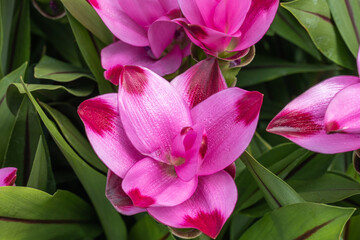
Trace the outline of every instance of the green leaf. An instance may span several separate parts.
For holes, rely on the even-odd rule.
[[[109,81],[105,80],[103,73],[104,71],[101,65],[100,58],[100,51],[93,36],[67,11],[67,16],[69,21],[77,43],[84,58],[88,66],[95,77],[98,84],[99,91],[101,94],[108,93],[113,91],[112,87]]]
[[[355,69],[355,63],[350,53],[331,19],[330,10],[326,0],[296,0],[291,2],[281,3],[281,6],[290,11],[305,29],[308,33],[316,46],[326,57],[337,64],[351,69]]]
[[[344,175],[335,173],[327,173],[322,176],[318,178],[310,180],[298,180],[292,179],[288,181],[289,185],[290,185],[306,200],[310,202],[329,203],[337,202],[357,194],[360,194],[360,185],[359,183]]]
[[[256,158],[259,157],[265,152],[271,149],[272,148],[270,144],[263,139],[256,131],[251,141],[248,147],[247,146],[247,151],[253,156]]]
[[[287,62],[283,60],[272,57],[257,55],[252,63],[251,63],[245,68],[241,70],[237,76],[237,86],[241,87],[250,86],[274,80],[281,77],[293,74],[303,73],[333,71],[340,69],[335,66],[330,65],[310,64],[304,64]]]
[[[38,113],[42,121],[49,132],[71,166],[90,198],[95,208],[104,229],[107,239],[126,240],[126,227],[120,215],[118,214],[105,196],[106,177],[92,168],[85,162],[81,159],[66,141],[58,130],[56,126],[46,115],[29,91],[26,89],[24,84],[25,91]]]
[[[53,195],[31,188],[19,187],[1,187],[0,190],[0,221],[0,239],[41,239],[45,240],[56,239],[82,239],[89,238],[93,239],[101,233],[101,229],[96,223],[95,215],[93,209],[85,202],[77,196],[69,192],[60,190]]]
[[[69,119],[60,112],[53,108],[52,108],[44,103],[40,103],[43,108],[49,113],[56,122],[64,137],[74,149],[78,152],[81,157],[94,167],[103,172],[103,173],[107,173],[107,168],[96,155],[87,139],[86,139],[72,123]]]
[[[331,11],[332,16],[339,31],[341,35],[354,57],[357,57],[360,41],[360,5],[358,0],[347,0],[343,1],[335,0],[327,0]]]
[[[172,239],[170,235],[171,235],[168,228],[163,225],[158,223],[154,220],[148,215],[145,215],[143,218],[138,221],[137,222],[131,230],[129,234],[129,239],[134,240],[144,240],[142,239],[151,240],[168,240]]]
[[[0,76],[1,78],[6,74],[7,70],[8,56],[8,52],[10,41],[10,35],[13,18],[14,9],[15,5],[15,1],[11,1],[1,0],[0,3],[0,57]]]
[[[360,237],[360,227],[359,229],[360,223],[360,215],[352,217],[348,223],[346,230],[346,240],[358,240]]]
[[[281,207],[292,204],[298,203],[305,202],[287,183],[264,167],[249,154],[245,151],[241,158],[244,163],[258,184],[259,187],[262,191],[266,200],[271,208],[273,209]]]
[[[311,39],[305,30],[293,16],[287,11],[282,8],[279,8],[274,20],[272,24],[270,29],[272,29],[275,33],[298,46],[318,60],[321,60],[321,56],[319,52],[316,48]]]
[[[11,112],[6,103],[7,96],[6,95],[6,91],[8,87],[11,83],[20,82],[20,76],[24,77],[27,66],[27,63],[24,63],[23,65],[0,80],[0,114],[1,118],[0,125],[0,131],[1,135],[0,140],[0,165],[2,165],[4,160],[5,154],[9,140],[12,130],[13,125],[15,120],[15,116]],[[20,105],[22,98],[19,104]]]
[[[67,82],[75,80],[84,77],[95,80],[89,71],[82,68],[71,65],[45,55],[35,67],[34,72],[35,77],[41,79],[49,79],[60,82]]]
[[[261,239],[272,240],[300,240],[304,239],[311,240],[338,240],[346,222],[353,213],[355,209],[351,208],[343,208],[313,203],[301,203],[287,206],[277,209],[266,215],[247,230],[240,240],[257,240]]]
[[[77,21],[78,21],[93,34],[103,42],[103,43],[108,44],[112,43],[113,39],[113,35],[105,25],[101,19],[91,5],[85,0],[61,0],[65,7]]]
[[[50,158],[48,150],[42,136],[39,139],[38,145],[33,162],[28,182],[27,181],[27,186],[48,192],[53,192],[53,189],[55,189],[55,180],[52,172]]]
[[[236,240],[252,225],[256,218],[242,214],[236,214],[235,216],[234,214],[231,220],[230,233],[230,240]]]

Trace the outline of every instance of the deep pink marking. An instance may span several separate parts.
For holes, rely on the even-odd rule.
[[[134,205],[135,206],[139,207],[144,208],[148,207],[155,203],[155,200],[152,198],[148,196],[145,196],[141,194],[139,189],[138,188],[134,188],[128,192],[128,195],[131,199]]]
[[[87,0],[93,7],[99,9],[100,8],[99,5],[98,1],[96,0]]]
[[[255,92],[246,92],[241,99],[239,99],[236,103],[237,111],[237,115],[235,119],[235,123],[244,122],[246,126],[247,125],[248,125],[254,121],[257,117],[260,111],[261,106],[263,98],[263,94],[253,91]]]
[[[327,134],[330,134],[339,132],[340,126],[338,122],[334,121],[331,121],[325,125],[325,129]]]
[[[191,33],[193,37],[199,40],[206,39],[208,37],[208,33],[200,26],[196,25],[189,25],[188,28],[189,32]]]
[[[104,77],[115,85],[119,85],[120,76],[122,71],[123,67],[122,65],[117,65],[113,67],[104,72]]]
[[[135,66],[125,66],[121,74],[121,82],[124,89],[130,94],[138,95],[142,95],[143,94],[148,83],[148,81],[146,73],[142,68]]]
[[[15,185],[14,184],[16,180],[16,170],[15,170],[9,174],[4,180],[4,183],[9,186]]]
[[[306,112],[294,111],[283,111],[270,122],[267,128],[267,131],[278,134],[288,136],[310,136],[315,134],[319,132],[323,129],[322,125],[316,123],[312,114]],[[283,126],[284,130],[276,130],[272,131],[273,128],[282,128]],[[289,128],[292,130],[287,131],[285,130]]]
[[[180,134],[183,135],[185,135],[187,133],[191,130],[193,129],[190,127],[185,127],[181,130]]]
[[[225,220],[219,210],[215,209],[210,213],[206,213],[202,211],[198,212],[196,216],[194,218],[188,215],[185,216],[184,219],[185,222],[184,225],[194,227],[212,238],[216,238],[220,231],[223,225]]]
[[[194,69],[195,73],[189,80],[189,85],[187,90],[187,94],[189,101],[190,108],[194,107],[198,104],[212,95],[228,87],[226,85],[219,68],[218,61],[214,58],[210,58],[203,61],[203,63],[199,65],[197,69]]]
[[[78,109],[78,113],[85,125],[95,132],[101,136],[105,133],[113,130],[115,121],[117,117],[119,117],[117,112],[105,101],[101,99],[90,99],[81,103]]]
[[[206,153],[208,148],[208,140],[206,135],[203,135],[201,145],[199,151],[199,153],[202,159],[204,159]]]
[[[235,163],[233,163],[231,164],[223,170],[227,171],[226,172],[230,174],[233,179],[235,179],[236,175],[236,167]]]

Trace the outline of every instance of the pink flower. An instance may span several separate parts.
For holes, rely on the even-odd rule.
[[[3,186],[13,186],[15,185],[16,175],[17,169],[12,167],[8,167],[4,168],[1,168],[0,171],[0,187]]]
[[[360,78],[355,76],[338,76],[326,80],[314,86],[288,104],[270,123],[267,129],[269,132],[281,135],[289,139],[299,145],[312,151],[324,153],[334,153],[345,152],[358,149],[360,148]],[[359,51],[357,63],[359,73],[360,71],[360,51]]]
[[[115,36],[120,40],[103,49],[101,58],[103,67],[107,70],[104,76],[111,81],[118,82],[117,78],[122,65],[137,65],[146,67],[161,75],[164,75],[175,72],[181,65],[183,57],[189,54],[189,41],[179,26],[170,20],[181,15],[177,1],[173,0],[153,0],[149,1],[135,0],[88,0],[106,25]]]
[[[262,95],[258,92],[250,92],[237,88],[227,88],[216,59],[212,58],[198,63],[170,83],[156,74],[145,68],[134,66],[124,66],[120,75],[119,94],[106,94],[84,101],[79,107],[78,112],[85,126],[87,135],[96,153],[109,168],[106,195],[113,205],[120,213],[128,215],[146,211],[158,221],[169,226],[177,228],[196,228],[213,238],[217,236],[225,222],[233,211],[237,198],[237,190],[233,179],[224,169],[233,163],[246,148],[254,134],[262,101]]]
[[[244,50],[250,47],[259,41],[264,35],[270,26],[275,16],[279,4],[279,0],[178,0],[181,9],[186,18],[176,20],[185,28],[187,34],[192,41],[210,55],[216,56],[220,53],[224,52],[235,52]]]

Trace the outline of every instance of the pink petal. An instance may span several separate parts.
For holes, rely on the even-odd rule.
[[[205,25],[205,22],[199,9],[196,0],[178,0],[179,5],[182,12],[186,18],[190,23],[196,24]]]
[[[360,47],[359,50],[357,58],[357,61],[358,73],[360,77]]]
[[[226,172],[222,171],[212,175],[199,177],[198,187],[190,199],[177,206],[171,207],[165,207],[149,208],[148,211],[156,220],[166,225],[177,228],[196,228],[212,238],[216,238],[224,224],[231,214],[235,206],[237,199],[237,190],[233,179]]]
[[[330,103],[326,111],[324,120],[325,124],[325,129],[327,133],[351,133],[360,134],[360,87],[360,83],[351,85],[337,93]]]
[[[190,107],[192,108],[215,93],[227,88],[226,83],[221,73],[217,59],[213,58],[208,58],[200,62],[193,66],[185,72],[174,79],[171,83],[183,97]]]
[[[143,158],[143,157],[132,145],[125,133],[120,118],[117,105],[117,94],[105,94],[85,101],[81,103],[78,109],[78,113],[85,126],[86,133],[91,144],[96,153],[106,166],[114,172],[114,173],[122,178],[132,165],[137,161]]]
[[[123,190],[121,185],[123,180],[115,174],[109,170],[108,173],[107,178],[106,193],[105,191],[106,196],[116,210],[122,214],[127,215],[131,215],[146,211],[146,209],[142,208],[135,207],[130,199]]]
[[[195,0],[198,8],[204,20],[204,24],[200,24],[211,28],[214,28],[214,12],[216,8],[220,1],[218,0]],[[199,24],[198,22],[194,22],[190,21],[190,23],[195,24]]]
[[[359,137],[345,134],[327,134],[325,130],[324,123],[325,112],[328,107],[330,102],[338,92],[349,86],[360,82],[359,77],[347,76],[338,76],[326,80],[314,86],[288,104],[268,125],[267,130],[272,133],[278,134],[287,138],[299,145],[312,151],[324,153],[335,153],[353,150],[359,147]]]
[[[15,184],[17,168],[11,167],[8,167],[4,168],[0,168],[0,187],[3,186],[14,186]]]
[[[225,168],[238,158],[248,145],[255,131],[263,98],[262,94],[258,92],[250,92],[237,88],[228,88],[213,95],[192,109],[191,112],[193,118],[194,124],[199,124],[205,127],[207,135],[208,146],[203,163],[198,173],[200,175],[208,175],[219,171]]]
[[[165,11],[168,12],[174,9],[179,9],[179,6],[177,1],[171,0],[158,0],[159,2],[162,6]]]
[[[269,28],[276,14],[279,4],[279,0],[252,0],[251,6],[241,27],[240,28],[241,36],[233,39],[234,49],[229,49],[233,51],[237,51],[245,49],[253,45],[259,41],[265,34]]]
[[[177,24],[168,19],[162,19],[156,21],[150,25],[148,32],[148,36],[151,49],[153,53],[156,58],[159,58],[166,48],[172,42],[174,38],[175,32],[178,26]]]
[[[170,150],[173,140],[184,127],[192,125],[190,114],[188,107],[182,98],[170,84],[169,82],[147,69],[134,66],[125,66],[121,74],[121,86],[119,89],[119,109],[123,125],[130,140],[139,151],[144,154],[152,154],[151,156],[166,162],[166,155],[170,153]]]
[[[122,10],[119,3],[122,1],[104,0],[89,0],[90,3],[94,8],[101,18],[105,24],[116,37],[129,44],[135,46],[148,46],[149,44],[147,37],[145,28],[137,23]]]
[[[234,180],[236,176],[236,165],[234,161],[233,163],[229,165],[229,166],[224,169],[229,175],[230,173],[230,175]]]
[[[223,0],[216,6],[213,18],[215,29],[216,29],[225,33],[233,34],[237,32],[243,23],[251,5],[252,0],[230,0],[232,1]]]
[[[174,206],[179,204],[190,198],[197,186],[198,181],[195,177],[191,181],[185,182],[178,178],[174,170],[173,166],[162,163],[150,158],[144,158],[133,166],[128,172],[125,177],[122,184],[122,188],[131,199],[135,206],[145,208],[152,206]]]
[[[176,46],[167,54],[163,57],[159,59],[155,59],[150,55],[152,55],[151,50],[143,47],[136,47],[132,46],[120,41],[118,41],[103,49],[101,53],[101,57],[103,68],[107,70],[105,73],[105,78],[109,80],[114,84],[118,85],[118,81],[122,70],[122,66],[127,65],[136,65],[146,67],[150,69],[160,75],[164,75],[172,73],[176,71],[180,67],[182,60],[182,54],[180,49]]]

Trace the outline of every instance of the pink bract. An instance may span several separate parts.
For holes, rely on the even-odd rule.
[[[173,0],[153,0],[149,1],[135,0],[88,0],[106,25],[118,40],[102,50],[102,65],[106,69],[105,76],[108,80],[117,83],[119,74],[119,66],[128,65],[137,65],[146,67],[161,75],[169,74],[174,72],[180,67],[183,57],[189,55],[189,41],[179,26],[171,20],[180,17],[181,13],[177,1]]]
[[[324,153],[337,153],[355,150],[360,148],[360,97],[359,93],[360,89],[360,78],[356,76],[338,76],[326,80],[314,86],[288,104],[270,123],[267,129],[270,132],[284,136],[299,145],[312,151]],[[360,70],[360,50],[357,61],[359,72]]]
[[[192,41],[210,55],[216,56],[223,52],[237,52],[249,48],[261,39],[269,28],[275,16],[280,0],[204,0],[178,0],[181,9],[185,17],[175,20],[183,26],[187,34]]]
[[[166,225],[177,228],[196,228],[213,238],[217,236],[234,209],[237,198],[237,190],[233,179],[228,172],[234,174],[235,169],[233,163],[245,149],[249,143],[255,131],[262,102],[262,94],[243,90],[239,88],[227,88],[216,59],[211,58],[200,62],[178,77],[170,83],[148,69],[136,66],[125,66],[121,69],[118,93],[102,95],[85,101],[79,106],[78,112],[85,126],[87,135],[96,153],[109,168],[106,196],[120,213],[128,215],[146,211],[157,220]]]
[[[4,168],[1,168],[0,171],[0,187],[3,186],[13,186],[15,185],[16,175],[17,169],[12,167],[8,167]]]

